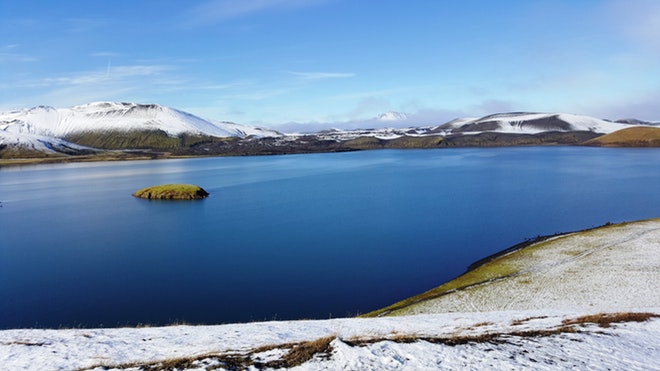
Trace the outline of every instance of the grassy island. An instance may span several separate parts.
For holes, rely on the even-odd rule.
[[[190,184],[167,184],[163,185],[160,185],[143,188],[131,194],[135,197],[147,199],[172,200],[190,200],[207,198],[206,197],[210,194],[202,188],[198,186]]]

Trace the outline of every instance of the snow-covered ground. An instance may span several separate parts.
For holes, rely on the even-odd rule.
[[[643,322],[614,323],[609,327],[586,324],[569,325],[574,320],[592,313],[588,311],[558,311],[545,310],[474,313],[458,313],[365,319],[342,319],[307,321],[271,322],[214,326],[177,326],[154,328],[45,330],[9,330],[0,332],[0,364],[4,370],[35,370],[114,369],[132,365],[131,370],[165,360],[186,359],[191,362],[180,362],[181,369],[205,369],[204,365],[217,366],[228,359],[247,358],[246,367],[255,362],[279,361],[296,344],[329,337],[330,345],[296,368],[313,370],[412,369],[604,369],[651,370],[660,368],[660,317]],[[660,313],[660,308],[649,311]],[[155,369],[166,368],[156,364]]]
[[[270,322],[211,326],[176,326],[152,328],[85,329],[46,330],[40,329],[20,329],[0,331],[0,368],[4,370],[138,369],[167,369],[280,368],[300,364],[294,368],[307,370],[368,369],[410,370],[431,369],[523,369],[660,370],[660,278],[660,219],[606,227],[561,237],[532,246],[523,255],[514,253],[504,256],[517,275],[478,286],[480,290],[462,290],[454,307],[447,309],[439,305],[414,307],[418,315],[391,317]],[[303,353],[307,349],[314,349],[296,363],[292,354]],[[473,306],[474,303],[488,303],[482,307]],[[460,310],[452,313],[439,313],[447,310]],[[646,313],[635,316],[621,313]]]

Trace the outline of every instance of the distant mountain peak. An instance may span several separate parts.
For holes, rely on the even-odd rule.
[[[408,117],[405,113],[393,111],[388,111],[388,112],[380,114],[375,118],[379,121],[399,121],[407,119]]]

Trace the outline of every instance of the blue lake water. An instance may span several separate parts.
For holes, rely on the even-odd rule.
[[[30,327],[155,325],[182,322],[211,324],[260,320],[343,317],[370,311],[431,288],[464,272],[469,263],[531,237],[591,227],[606,223],[660,217],[660,150],[559,147],[415,150],[388,150],[329,154],[61,164],[0,168],[0,328]],[[170,202],[135,199],[130,194],[141,187],[165,183],[197,183],[212,194],[207,200]]]

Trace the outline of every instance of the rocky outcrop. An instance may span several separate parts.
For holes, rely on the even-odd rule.
[[[147,199],[166,200],[191,200],[202,199],[208,197],[209,193],[202,188],[198,186],[190,184],[168,184],[164,185],[160,185],[143,188],[131,194],[135,197]]]

